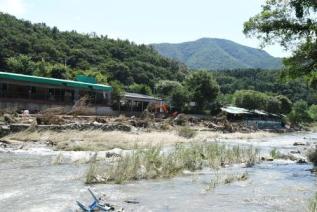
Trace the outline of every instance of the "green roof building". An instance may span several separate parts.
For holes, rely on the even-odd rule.
[[[5,72],[0,72],[0,108],[6,108],[14,105],[18,107],[18,109],[35,110],[41,110],[43,105],[46,107],[55,106],[64,106],[71,107],[80,99],[84,97],[87,99],[87,103],[90,107],[111,108],[111,99],[112,87],[108,85],[98,84],[91,77],[81,76],[76,77],[77,81],[60,79],[41,77]]]

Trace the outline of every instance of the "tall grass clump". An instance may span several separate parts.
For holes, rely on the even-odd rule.
[[[317,212],[317,192],[310,202],[309,207],[309,211],[312,212]]]
[[[280,151],[277,150],[277,148],[273,148],[270,152],[270,155],[273,159],[277,159],[281,157],[281,155]]]
[[[97,154],[94,154],[92,158],[91,157],[90,162],[88,170],[87,170],[85,183],[88,184],[97,183],[98,181],[99,180],[95,178],[98,176],[97,171]]]
[[[164,152],[160,146],[152,146],[145,149],[139,149],[135,150],[130,154],[123,156],[102,171],[90,170],[90,174],[87,177],[86,182],[93,183],[109,183],[111,182],[121,184],[126,182],[145,179],[168,178],[181,174],[185,170],[195,171],[205,168],[210,168],[217,169],[227,164],[240,163],[254,164],[257,159],[257,151],[252,147],[244,148],[238,147],[228,147],[224,145],[216,143],[209,143],[207,144],[192,144],[188,145],[180,144],[176,145],[173,151]]]
[[[178,135],[180,136],[188,139],[192,138],[196,136],[197,132],[189,127],[181,127],[178,131]]]

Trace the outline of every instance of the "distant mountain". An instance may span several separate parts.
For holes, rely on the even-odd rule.
[[[159,44],[151,44],[161,55],[179,60],[191,68],[196,69],[221,70],[228,69],[244,69],[249,68],[272,69],[278,69],[282,67],[282,62],[281,58],[276,58],[267,53],[266,51],[241,45],[230,40],[211,38],[203,38],[195,41],[176,44],[163,43]]]

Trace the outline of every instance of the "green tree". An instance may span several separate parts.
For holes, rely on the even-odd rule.
[[[138,93],[148,95],[152,95],[152,91],[150,87],[149,86],[144,84],[139,84],[135,83],[131,85],[130,85],[128,89],[130,93],[131,92]]]
[[[292,103],[286,96],[282,95],[278,95],[277,97],[276,95],[276,100],[277,98],[280,102],[281,103],[280,108],[280,113],[285,114],[289,114],[287,113],[291,112],[292,108]]]
[[[178,89],[182,89],[182,87],[181,83],[177,81],[165,80],[161,80],[155,85],[157,94],[163,97],[167,97],[171,96],[171,95],[174,91]]]
[[[262,45],[273,44],[271,43],[277,42],[286,48],[297,45],[293,54],[291,57],[284,60],[285,69],[283,75],[287,79],[291,78],[304,77],[310,82],[311,86],[317,87],[317,73],[316,75],[317,59],[316,53],[317,47],[317,24],[316,20],[317,2],[313,0],[291,0],[287,1],[281,0],[267,0],[260,13],[248,20],[244,25],[244,33],[250,36],[256,36],[262,41]]]
[[[281,111],[281,101],[275,97],[271,97],[273,96],[266,98],[266,108],[265,110],[270,113],[280,113]]]
[[[68,68],[61,64],[56,64],[52,66],[50,73],[50,77],[60,79],[68,79],[69,68]]]
[[[7,59],[7,63],[8,71],[11,72],[19,73],[24,74],[31,75],[35,69],[35,64],[28,55],[20,55],[16,57],[11,57]]]
[[[110,61],[110,62],[102,64],[100,67],[101,70],[110,74],[112,80],[117,80],[125,84],[130,84],[134,82],[134,81],[129,68],[128,66],[121,62]]]
[[[234,93],[234,102],[236,106],[248,109],[255,109],[266,110],[267,106],[267,99],[269,98],[266,94],[259,92],[251,90],[241,90]]]
[[[190,95],[192,101],[196,102],[198,111],[202,111],[205,108],[217,98],[220,89],[218,84],[214,79],[211,73],[210,73],[206,71],[199,71],[195,72],[192,72],[185,80],[185,87],[187,91]]]
[[[185,107],[185,106],[188,102],[189,98],[188,96],[188,92],[182,87],[180,87],[180,88],[173,91],[170,98],[171,104],[174,108],[175,110],[180,111],[184,111]]]
[[[118,106],[120,99],[124,92],[124,87],[120,82],[116,81],[112,81],[109,83],[112,87],[112,96],[113,104],[115,108]]]
[[[296,124],[307,122],[310,122],[311,120],[310,116],[308,112],[308,105],[306,101],[301,100],[296,102],[295,102],[293,106],[292,110],[288,115],[288,117],[291,123]]]
[[[310,116],[313,121],[317,121],[317,105],[311,105],[309,108],[308,112]]]

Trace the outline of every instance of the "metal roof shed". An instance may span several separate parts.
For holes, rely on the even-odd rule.
[[[233,106],[225,106],[227,107],[222,107],[221,110],[227,113],[236,115],[241,114],[251,114],[249,110],[246,109]]]
[[[125,98],[123,99],[130,100],[144,102],[155,102],[162,101],[162,99],[147,95],[136,93],[131,93],[125,92],[127,93],[124,93],[123,97]]]

